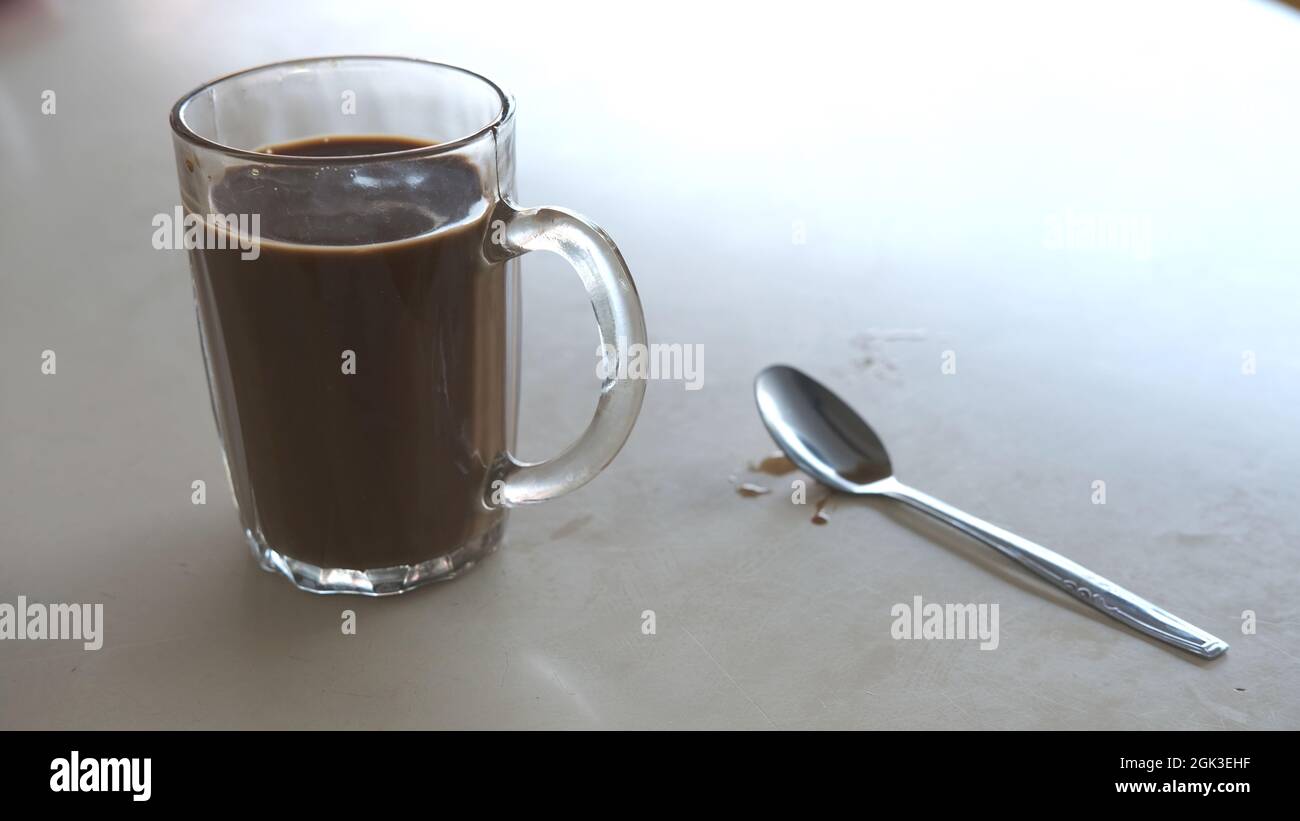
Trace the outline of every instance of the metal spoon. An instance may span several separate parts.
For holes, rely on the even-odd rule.
[[[1113,618],[1148,635],[1204,658],[1214,658],[1228,650],[1228,644],[1059,554],[959,510],[896,480],[886,449],[867,423],[836,395],[800,370],[777,364],[762,371],[755,380],[755,392],[760,414],[770,434],[790,459],[812,477],[834,489],[856,495],[882,496],[900,501],[943,522],[980,541]]]

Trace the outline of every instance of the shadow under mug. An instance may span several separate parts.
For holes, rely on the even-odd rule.
[[[459,573],[496,547],[503,535],[508,508],[554,498],[586,484],[615,457],[631,431],[644,397],[644,381],[617,373],[629,347],[646,343],[644,320],[634,283],[612,239],[586,219],[563,209],[514,205],[514,101],[493,83],[469,70],[394,56],[304,59],[251,69],[207,83],[175,103],[171,119],[200,335],[212,403],[232,490],[247,540],[263,568],[280,572],[302,589],[322,593],[396,594]],[[519,256],[534,249],[555,252],[575,267],[591,299],[602,345],[604,382],[593,419],[577,442],[554,459],[526,465],[512,456],[517,425],[520,347]]]

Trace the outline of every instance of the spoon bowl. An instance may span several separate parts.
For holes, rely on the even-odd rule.
[[[893,472],[889,456],[882,442],[865,420],[829,389],[799,370],[785,365],[773,365],[760,372],[755,381],[755,393],[761,417],[772,437],[798,467],[825,485],[847,493],[869,493],[868,486],[891,477]]]

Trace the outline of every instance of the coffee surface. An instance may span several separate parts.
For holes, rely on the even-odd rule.
[[[216,412],[244,525],[265,545],[293,558],[323,567],[371,569],[432,560],[482,536],[503,516],[482,504],[491,465],[505,453],[514,420],[510,360],[515,331],[508,326],[509,294],[503,265],[485,260],[486,217],[480,172],[463,159],[439,156],[320,165],[278,165],[230,169],[212,190],[212,204],[221,213],[259,213],[263,239],[257,259],[242,259],[239,250],[194,250],[195,288]],[[268,147],[264,153],[331,158],[408,150],[428,143],[396,138],[342,136]]]

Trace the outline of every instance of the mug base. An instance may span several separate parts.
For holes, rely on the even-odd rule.
[[[448,580],[471,568],[480,560],[494,551],[503,540],[505,520],[495,524],[480,536],[471,540],[442,556],[415,564],[408,564],[364,570],[320,567],[282,554],[264,543],[251,531],[246,530],[245,535],[254,557],[263,569],[286,577],[299,589],[318,594],[350,594],[376,597],[398,595],[434,582]]]

